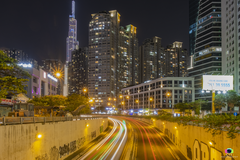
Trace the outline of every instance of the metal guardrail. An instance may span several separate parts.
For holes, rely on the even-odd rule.
[[[98,119],[107,118],[107,116],[100,117],[82,117],[77,116],[73,117],[0,117],[0,125],[6,125],[17,124],[21,124],[38,123],[43,123],[54,122],[71,121],[88,120]]]

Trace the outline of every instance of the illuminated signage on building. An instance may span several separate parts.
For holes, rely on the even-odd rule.
[[[32,65],[30,64],[25,64],[21,63],[17,65],[20,66],[21,66],[25,68],[32,68]]]
[[[56,78],[49,74],[48,73],[48,77],[56,82],[58,81]]]
[[[43,72],[43,77],[46,78],[46,72]]]
[[[207,75],[203,75],[203,90],[221,90],[225,91],[229,90],[233,90],[233,76],[221,76]]]

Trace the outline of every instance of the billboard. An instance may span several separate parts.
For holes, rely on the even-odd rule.
[[[219,90],[224,91],[233,90],[233,76],[217,75],[203,75],[203,90]]]

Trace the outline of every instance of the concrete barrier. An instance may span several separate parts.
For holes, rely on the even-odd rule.
[[[153,121],[153,125],[163,132],[178,148],[188,159],[192,160],[220,160],[226,158],[227,160],[227,157],[225,151],[227,148],[231,148],[235,151],[234,152],[231,156],[236,159],[240,159],[240,135],[238,134],[237,133],[237,138],[232,140],[228,138],[227,137],[227,133],[226,131],[222,131],[222,133],[213,137],[211,133],[208,132],[202,127],[190,125],[185,126],[179,125],[176,123],[174,123],[166,121],[156,120],[157,121]]]
[[[96,138],[100,133],[106,129],[108,125],[108,119],[99,117],[98,119],[93,119],[73,121],[42,123],[29,124],[0,126],[0,160],[10,160],[14,159],[21,160],[61,160],[65,158],[73,153],[79,149],[85,144]],[[41,135],[41,137],[39,139],[37,135]]]

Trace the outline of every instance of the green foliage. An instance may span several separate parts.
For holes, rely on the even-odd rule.
[[[189,104],[184,102],[185,103],[178,103],[174,106],[176,109],[180,109],[180,111],[185,113],[186,110],[190,108]]]
[[[49,96],[37,97],[33,98],[33,99],[27,102],[32,103],[36,106],[48,106],[52,107],[57,106],[64,106],[66,103],[67,98],[61,95],[47,95]]]
[[[65,109],[66,111],[70,111],[71,112],[75,110],[75,109],[81,105],[86,105],[84,106],[89,107],[89,105],[88,98],[84,96],[76,94],[71,94],[73,95],[70,95],[67,97],[66,104],[67,107]]]
[[[92,111],[89,106],[84,107],[83,109],[81,109],[79,113],[82,114],[91,114],[92,112]]]
[[[215,96],[215,98],[214,102],[215,108],[220,110],[224,107],[226,106],[226,100],[225,95],[221,94],[219,94]]]
[[[235,91],[231,90],[230,90],[226,93],[225,98],[226,96],[226,101],[231,110],[233,109],[236,104],[237,104],[239,99],[237,93]]]
[[[29,73],[25,71],[20,67],[17,65],[17,61],[14,59],[7,56],[4,52],[0,50],[0,100],[1,102],[1,98],[6,98],[6,96],[13,96],[20,93],[26,93],[28,92],[24,90],[25,85],[23,83],[28,81],[27,77],[31,77]]]
[[[207,104],[207,101],[206,101],[199,99],[199,100],[194,101],[196,102],[190,102],[189,105],[191,109],[195,111],[196,114],[200,114],[201,107]]]

